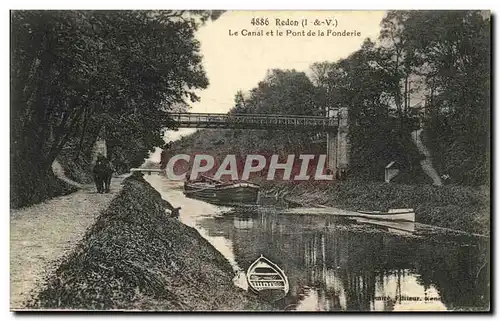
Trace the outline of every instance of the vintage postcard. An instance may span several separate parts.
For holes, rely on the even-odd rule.
[[[10,140],[10,310],[15,311],[265,311],[280,312],[471,311],[491,311],[490,228],[491,17],[489,11],[229,11],[200,10],[14,10],[10,12]]]

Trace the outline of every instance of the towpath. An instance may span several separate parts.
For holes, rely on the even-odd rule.
[[[93,185],[81,185],[75,182],[70,183],[82,187],[79,191],[65,196],[57,197],[29,207],[10,211],[10,310],[22,310],[25,306],[26,300],[40,289],[46,276],[57,267],[57,263],[68,253],[72,251],[84,235],[86,231],[95,221],[99,213],[109,205],[122,188],[121,183],[124,177],[117,177],[112,180],[110,194],[97,194]],[[65,177],[64,173],[58,164],[53,164],[55,175],[69,183],[69,178]]]
[[[440,177],[435,169],[432,164],[432,159],[430,151],[425,147],[422,141],[420,136],[423,130],[422,128],[412,132],[411,136],[418,149],[422,154],[427,157],[421,161],[421,166],[423,170],[433,181],[433,185],[439,186],[443,185]]]

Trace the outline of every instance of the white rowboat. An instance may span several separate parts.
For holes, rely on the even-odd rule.
[[[287,209],[282,213],[293,214],[307,214],[326,215],[330,215],[350,217],[359,217],[372,219],[377,220],[389,221],[402,222],[415,222],[415,214],[414,210],[410,208],[406,209],[392,209],[386,212],[376,211],[351,211],[345,210],[319,205],[316,207],[308,207]]]
[[[261,255],[256,261],[251,264],[247,271],[246,277],[250,289],[257,294],[270,291],[276,291],[281,292],[282,296],[286,295],[289,291],[289,282],[283,270],[270,260]]]
[[[393,221],[398,221],[415,222],[415,213],[413,209],[391,209],[387,212],[375,211],[356,211],[360,214],[356,217],[361,217],[375,219]]]

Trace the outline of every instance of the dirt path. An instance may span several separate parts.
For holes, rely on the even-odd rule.
[[[423,170],[433,181],[433,185],[442,186],[442,182],[440,177],[435,169],[432,164],[431,155],[430,151],[425,147],[420,137],[421,133],[423,130],[422,128],[412,132],[411,136],[419,151],[426,156],[426,159],[422,160],[420,163]]]
[[[72,185],[78,188],[83,188],[83,185],[70,179],[67,177],[66,176],[63,168],[61,164],[56,160],[52,163],[52,169],[57,178],[58,178],[66,182],[67,184]]]
[[[111,186],[111,194],[99,194],[95,192],[95,187],[90,185],[83,185],[82,189],[72,194],[55,198],[23,209],[10,210],[10,291],[11,295],[10,304],[11,310],[24,309],[25,300],[30,298],[30,292],[38,289],[47,274],[57,267],[57,261],[74,248],[78,242],[83,236],[87,228],[93,224],[100,211],[105,209],[122,188],[121,184],[122,178],[113,178]]]

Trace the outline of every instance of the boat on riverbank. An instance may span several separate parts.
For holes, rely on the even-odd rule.
[[[367,211],[363,210],[351,211],[321,205],[317,205],[314,207],[292,208],[284,211],[284,213],[291,214],[306,214],[329,215],[348,217],[359,217],[368,219],[385,221],[404,222],[415,222],[415,213],[412,208],[398,209],[391,209],[387,211]]]
[[[190,182],[185,182],[184,187],[184,193],[187,197],[200,198],[206,200],[211,200],[217,202],[228,203],[256,203],[257,201],[260,187],[259,185],[244,181],[232,182],[223,182],[206,176],[202,176],[201,179]]]
[[[415,232],[416,227],[415,226],[415,222],[407,221],[393,221],[387,220],[373,219],[362,217],[354,217],[356,222],[384,228],[391,232],[401,234],[403,231],[406,235],[410,235]]]
[[[246,275],[249,289],[260,296],[264,296],[274,300],[284,297],[289,291],[289,282],[283,270],[274,263],[262,255],[258,259],[251,264],[248,269]]]
[[[370,219],[390,221],[396,221],[415,222],[415,213],[413,209],[409,208],[405,209],[390,209],[386,212],[378,211],[362,211],[360,210],[356,211],[360,214],[358,217],[370,218]]]

